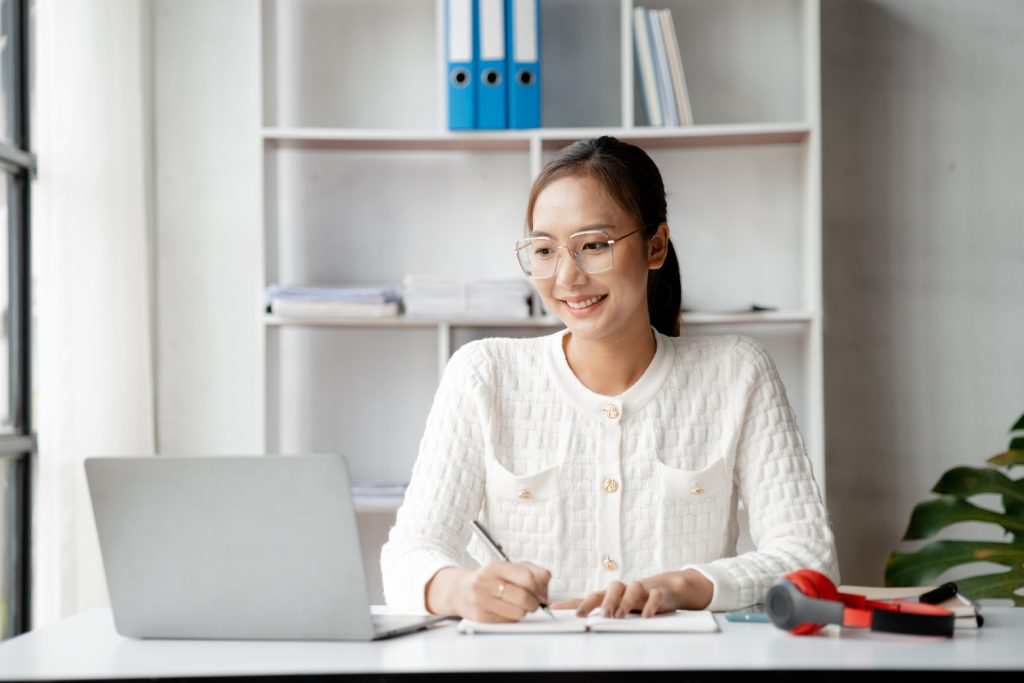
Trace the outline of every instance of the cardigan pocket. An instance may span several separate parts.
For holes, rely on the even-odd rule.
[[[561,467],[556,465],[528,475],[514,475],[496,461],[489,461],[486,471],[484,520],[488,531],[512,561],[527,560],[550,569],[555,559],[555,552],[561,542],[562,524],[559,477]],[[490,559],[481,545],[469,547],[476,559]]]
[[[701,470],[681,470],[658,461],[661,501],[658,520],[657,537],[661,550],[662,569],[666,571],[677,569],[687,564],[708,562],[720,558],[724,549],[729,526],[729,506],[731,499],[731,478],[727,469],[726,458],[720,457]]]

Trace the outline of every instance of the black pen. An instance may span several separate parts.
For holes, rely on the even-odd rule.
[[[474,520],[471,523],[473,529],[478,535],[493,555],[497,558],[510,563],[511,561],[501,548],[501,546],[494,541],[484,527],[478,521]],[[553,614],[545,603],[541,603],[540,608],[544,610],[552,619],[556,619]]]

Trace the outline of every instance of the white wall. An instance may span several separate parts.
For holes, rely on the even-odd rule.
[[[38,174],[33,183],[34,360],[36,368],[33,397],[39,443],[34,496],[33,561],[33,625],[39,627],[88,608],[106,605],[104,578],[84,474],[83,459],[93,455],[152,454],[154,443],[150,253],[152,146],[151,116],[148,109],[150,78],[150,3],[133,0],[109,0],[69,3],[56,0],[35,0],[33,48],[35,74],[32,143],[38,159]]]
[[[822,3],[823,155],[827,481],[843,579],[851,583],[879,583],[887,557],[901,539],[914,504],[924,499],[943,471],[955,465],[982,466],[986,458],[1007,448],[1009,427],[1024,410],[1024,100],[1024,10],[1017,0],[828,0]],[[951,535],[984,533],[984,528],[950,531]]]
[[[162,453],[261,453],[263,434],[261,275],[262,237],[260,111],[260,3],[253,0],[156,0],[153,9],[156,165],[157,382],[158,450]]]

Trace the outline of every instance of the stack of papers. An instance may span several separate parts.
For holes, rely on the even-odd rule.
[[[712,613],[708,611],[680,611],[644,618],[637,614],[631,614],[621,618],[612,618],[593,615],[586,617],[577,617],[574,609],[552,610],[554,619],[540,609],[525,616],[521,621],[512,623],[486,623],[463,619],[458,626],[460,632],[469,634],[482,633],[529,633],[594,632],[659,632],[676,633],[685,632],[708,633],[720,631]]]
[[[467,317],[524,319],[530,316],[529,300],[532,287],[524,280],[497,280],[463,279],[433,275],[409,274],[403,281],[404,304],[406,315],[424,317]]]
[[[290,317],[382,317],[397,316],[399,312],[400,290],[396,284],[377,287],[330,287],[269,285],[266,290],[266,299],[269,312],[276,315]]]

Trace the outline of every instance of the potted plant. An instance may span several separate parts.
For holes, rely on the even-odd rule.
[[[1012,480],[1009,476],[1014,467],[1024,467],[1024,414],[1010,429],[1011,437],[1008,450],[989,458],[985,468],[957,467],[945,472],[932,490],[939,496],[920,503],[914,508],[903,541],[928,539],[950,524],[969,521],[996,524],[1010,537],[1005,541],[934,540],[912,553],[893,552],[888,559],[884,575],[886,586],[917,586],[930,584],[943,572],[963,564],[982,561],[995,563],[1006,567],[1005,571],[958,579],[956,583],[962,592],[973,599],[1010,598],[1016,607],[1024,604],[1024,541],[1024,477]],[[978,505],[970,500],[980,494],[997,494],[1002,498],[1002,511]]]

